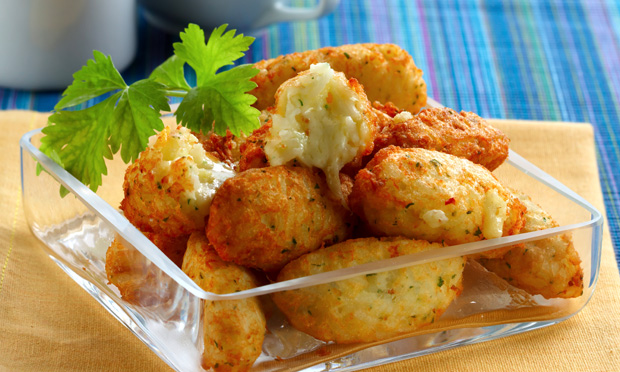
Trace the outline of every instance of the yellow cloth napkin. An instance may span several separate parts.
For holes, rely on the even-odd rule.
[[[2,209],[0,216],[0,371],[170,371],[169,367],[163,362],[55,265],[44,253],[39,242],[29,231],[22,209],[19,166],[19,139],[26,131],[46,125],[47,115],[26,111],[0,111],[0,145],[6,160],[0,163],[0,201]],[[595,293],[589,304],[575,316],[557,325],[481,344],[466,346],[409,360],[378,367],[372,370],[394,371],[620,371],[620,280],[609,234],[605,228],[600,276]],[[603,211],[603,204],[598,175],[592,127],[586,124],[492,121],[494,125],[505,131],[512,140],[511,148],[568,186]]]

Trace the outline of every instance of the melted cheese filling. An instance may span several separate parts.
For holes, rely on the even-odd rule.
[[[289,80],[280,87],[276,104],[276,112],[273,116],[272,127],[264,149],[271,165],[281,165],[295,159],[307,166],[312,166],[322,169],[326,175],[328,185],[334,194],[341,196],[339,172],[345,164],[353,160],[358,153],[364,149],[371,136],[370,126],[363,114],[363,105],[355,91],[351,89],[344,74],[335,71],[326,63],[313,64],[309,70]]]
[[[194,187],[184,190],[179,201],[182,210],[189,215],[195,215],[199,218],[203,218],[208,212],[216,191],[225,180],[234,176],[235,172],[232,168],[206,152],[195,136],[194,137],[187,129],[187,133],[174,132],[170,134],[162,149],[162,159],[156,168],[156,177],[160,179],[170,173],[170,168],[173,161],[185,157],[189,159],[189,169],[184,175]]]
[[[501,237],[503,234],[503,227],[504,223],[507,218],[507,202],[501,197],[496,189],[492,189],[486,192],[483,205],[484,221],[482,228],[482,233],[486,239],[491,239]]]
[[[404,122],[410,120],[411,120],[415,117],[409,112],[407,111],[403,111],[394,116],[393,121],[393,123],[399,123]]]
[[[436,228],[440,227],[448,221],[448,218],[442,210],[435,209],[431,210],[425,212],[421,217],[426,223],[430,228]]]

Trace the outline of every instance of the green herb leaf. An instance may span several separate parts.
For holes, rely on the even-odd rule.
[[[175,54],[190,65],[196,71],[197,83],[198,86],[205,85],[212,77],[216,75],[217,70],[227,65],[233,65],[234,61],[242,57],[254,40],[252,37],[247,37],[242,34],[235,36],[235,30],[231,30],[225,33],[227,25],[223,25],[215,29],[212,33],[206,45],[204,31],[198,26],[194,24],[190,24],[180,35],[182,42],[173,44]]]
[[[154,70],[148,79],[140,80],[128,86],[114,66],[110,57],[96,51],[84,67],[74,74],[74,81],[63,93],[63,97],[55,107],[56,113],[50,116],[47,127],[43,131],[41,150],[94,191],[102,184],[102,175],[108,174],[104,158],[110,158],[120,150],[124,163],[134,161],[147,146],[148,138],[165,127],[160,117],[161,111],[169,111],[168,95],[184,97],[177,112],[177,121],[192,130],[207,132],[213,129],[223,136],[228,128],[237,136],[242,131],[249,133],[259,126],[259,111],[250,105],[257,99],[247,93],[257,85],[250,80],[259,71],[248,65],[243,65],[218,73],[219,68],[229,65],[242,56],[254,39],[240,35],[235,36],[235,29],[225,33],[226,25],[216,28],[206,44],[203,30],[191,23],[181,35],[182,42],[174,44],[175,54]],[[196,71],[198,85],[194,89],[190,87],[185,79],[184,68],[186,63]],[[110,95],[104,101],[82,110],[65,110],[104,95]]]
[[[241,132],[250,133],[260,125],[259,120],[260,111],[250,105],[256,101],[256,97],[245,93],[253,89],[257,85],[249,80],[258,71],[248,64],[217,74],[208,82],[191,90],[180,104],[176,112],[177,122],[193,130],[206,132],[212,130],[221,135],[225,135],[227,128],[237,137]]]
[[[258,118],[261,112],[250,105],[257,100],[254,96],[246,93],[256,87],[255,83],[249,80],[259,72],[251,65],[241,65],[216,74],[219,69],[227,65],[232,65],[234,61],[242,56],[254,39],[241,35],[235,36],[234,30],[224,33],[225,25],[215,29],[206,44],[203,31],[197,26],[190,24],[186,30],[180,34],[182,42],[174,44],[175,54],[196,71],[197,87],[193,88],[184,98],[176,112],[177,122],[193,130],[206,132],[212,130],[221,135],[225,135],[227,129],[237,136],[241,132],[250,133],[260,125]]]
[[[482,233],[481,229],[479,228],[481,227],[477,227],[477,228],[473,235],[477,237],[481,235]]]
[[[104,158],[110,159],[122,147],[121,156],[126,163],[135,160],[141,151],[145,149],[150,136],[163,128],[163,123],[160,117],[160,110],[170,110],[163,85],[152,80],[140,80],[128,87],[122,79],[114,84],[116,92],[99,104],[85,109],[74,111],[58,111],[50,116],[47,127],[42,130],[45,135],[42,139],[41,150],[47,154],[56,154],[55,161],[94,191],[102,184],[102,175],[108,174]],[[100,52],[94,52],[96,62],[91,61],[75,76],[87,79],[89,70],[94,69],[95,77],[88,83],[75,81],[65,92],[65,96],[56,107],[63,107],[90,98],[103,91],[110,93],[113,86],[108,80],[99,78],[105,75],[104,70],[113,67],[109,58],[101,57]],[[95,82],[101,82],[103,86],[98,86]],[[107,75],[114,76],[111,72],[107,71]]]
[[[119,72],[114,66],[110,56],[106,56],[97,50],[93,51],[94,59],[88,60],[87,65],[73,75],[74,79],[73,83],[63,92],[62,98],[55,106],[56,111],[77,105],[112,91],[125,88],[126,84]]]
[[[104,159],[112,156],[108,141],[109,135],[109,123],[117,94],[94,106],[80,111],[60,111],[50,116],[47,127],[41,131],[46,135],[42,139],[41,151],[47,154],[56,153],[61,161],[62,166],[86,185],[89,185],[92,190],[96,190],[101,184],[103,175],[108,174]]]
[[[165,95],[165,86],[159,83],[149,79],[136,82],[122,92],[113,111],[113,118],[110,124],[111,130],[110,144],[112,148],[112,152],[116,153],[122,144],[121,157],[125,163],[135,160],[138,156],[147,146],[149,137],[163,129],[164,125],[159,112],[171,110]]]
[[[151,79],[168,87],[168,89],[189,91],[191,88],[185,79],[184,70],[185,61],[181,59],[177,56],[173,55],[160,65],[154,69],[150,76]]]
[[[435,159],[431,159],[430,162],[432,164],[436,167],[438,167],[442,165],[439,161]]]
[[[50,150],[45,151],[46,155],[59,165],[64,168],[64,166],[60,157],[56,151],[52,149],[48,149]],[[41,164],[37,162],[36,167],[36,175],[38,176],[42,173],[40,172],[46,171],[42,166]]]

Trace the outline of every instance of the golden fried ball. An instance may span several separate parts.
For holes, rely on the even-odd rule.
[[[294,327],[320,340],[341,343],[373,342],[408,333],[436,321],[462,289],[462,276],[465,260],[462,256],[374,274],[361,275],[350,279],[272,294],[273,300]],[[305,255],[287,264],[278,275],[278,282],[418,252],[440,248],[440,244],[402,238],[365,238],[346,241]]]
[[[283,82],[308,69],[313,64],[324,62],[329,63],[334,70],[344,73],[347,78],[355,78],[363,85],[370,101],[392,102],[400,108],[415,113],[426,105],[427,98],[426,85],[422,77],[423,73],[415,64],[412,57],[404,50],[395,44],[383,44],[366,43],[323,48],[285,55],[257,62],[254,66],[260,71],[252,80],[259,86],[249,93],[258,98],[254,106],[261,110],[273,105],[276,91]]]
[[[121,203],[121,208],[129,221],[142,231],[149,231],[174,236],[188,235],[192,232],[202,230],[205,225],[205,218],[208,214],[211,202],[217,188],[226,179],[234,175],[233,169],[205,152],[201,144],[189,129],[180,126],[172,129],[167,127],[159,133],[154,144],[141,153],[138,159],[127,168],[123,185],[125,196]]]
[[[278,270],[291,260],[303,254],[348,238],[352,230],[352,215],[329,190],[325,180],[320,172],[303,167],[277,166],[257,169],[250,169],[226,180],[218,190],[213,200],[206,230],[207,236],[223,260],[235,262],[240,265],[271,271]]]
[[[123,245],[119,238],[115,238],[106,252],[105,268],[108,281],[117,287],[123,299],[128,302],[145,306],[151,306],[164,302],[169,296],[169,284],[171,279],[158,268],[144,257],[136,248]],[[187,244],[188,236],[173,237],[145,232],[145,236],[150,240],[180,268]]]
[[[406,148],[414,147],[440,151],[464,158],[481,165],[492,171],[502,164],[508,156],[509,150],[509,139],[505,134],[490,125],[482,118],[471,112],[457,112],[448,108],[426,108],[416,115],[409,115],[405,112],[396,115],[390,124],[386,125],[376,137],[374,145],[375,152],[390,145]]]
[[[264,150],[270,165],[274,166],[286,164],[294,160],[306,166],[319,168],[324,172],[328,184],[333,193],[340,197],[339,173],[346,165],[353,173],[361,168],[363,157],[371,153],[377,128],[376,115],[361,85],[354,79],[347,79],[343,73],[334,71],[328,63],[318,63],[283,83],[276,92],[276,101],[270,129],[265,139]]]
[[[204,348],[202,365],[205,369],[215,368],[219,371],[248,371],[262,352],[262,345],[266,330],[266,320],[258,299],[253,297],[239,300],[204,301],[203,322],[203,327]],[[185,273],[204,290],[219,294],[232,293],[257,287],[257,281],[249,270],[232,263],[222,261],[201,231],[190,236],[183,262],[182,268]]]
[[[566,298],[579,297],[583,292],[583,273],[579,256],[574,247],[570,234],[566,233],[539,240],[524,243],[513,247],[501,258],[479,260],[484,267],[500,276],[514,286],[524,290],[531,294],[539,294],[546,298]],[[537,231],[559,226],[553,218],[527,196],[520,193],[519,198],[528,208],[525,215],[526,223],[520,233]]]
[[[406,149],[390,146],[378,152],[371,162],[357,174],[349,201],[353,210],[364,219],[374,233],[385,236],[402,236],[450,245],[455,245],[514,234],[519,232],[525,221],[523,216],[525,208],[486,168],[455,156],[439,152],[417,148]]]

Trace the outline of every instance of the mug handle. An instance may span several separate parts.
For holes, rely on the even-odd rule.
[[[253,28],[260,28],[273,23],[282,22],[316,19],[328,14],[336,8],[340,1],[341,0],[320,0],[316,6],[312,8],[304,8],[292,7],[285,4],[284,1],[274,1],[273,8],[253,24]]]

